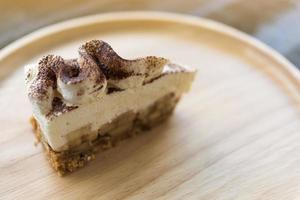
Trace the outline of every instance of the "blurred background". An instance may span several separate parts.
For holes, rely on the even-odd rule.
[[[35,30],[50,24],[56,23],[64,20],[87,15],[96,14],[114,11],[137,10],[145,10],[164,11],[187,14],[212,19],[234,27],[255,37],[277,50],[286,57],[300,69],[300,0],[51,0],[47,1],[33,0],[0,0],[0,48],[4,47],[11,42]]]

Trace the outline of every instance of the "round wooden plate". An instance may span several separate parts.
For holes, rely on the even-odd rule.
[[[231,28],[212,21],[191,17],[172,14],[144,12],[126,12],[91,16],[69,21],[45,28],[29,35],[3,49],[0,53],[0,178],[0,199],[7,199],[185,199],[292,199],[300,196],[300,141],[299,72],[286,59],[256,40]],[[76,57],[78,46],[89,39],[101,39],[107,41],[121,56],[129,58],[150,55],[162,56],[198,69],[198,73],[190,93],[184,96],[171,119],[163,125],[147,133],[124,142],[117,147],[98,156],[94,162],[78,172],[62,178],[56,175],[49,165],[40,145],[34,147],[34,139],[28,119],[32,112],[24,91],[24,77],[22,67],[46,54],[57,54],[67,58]]]

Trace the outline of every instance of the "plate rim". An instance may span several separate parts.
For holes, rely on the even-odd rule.
[[[174,22],[178,22],[215,31],[238,40],[250,46],[259,51],[272,60],[273,60],[283,67],[288,76],[300,86],[300,72],[294,64],[293,64],[286,58],[271,47],[255,38],[245,33],[227,25],[210,19],[190,15],[158,11],[119,11],[115,12],[111,12],[84,16],[70,19],[40,28],[14,41],[0,50],[0,62],[11,55],[20,48],[22,48],[34,41],[37,40],[48,37],[52,34],[65,30],[73,28],[77,28],[84,25],[102,22],[122,20],[158,20]]]

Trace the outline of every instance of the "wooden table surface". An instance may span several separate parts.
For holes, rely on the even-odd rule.
[[[212,19],[225,23],[250,34],[261,40],[277,50],[297,66],[300,67],[300,1],[298,0],[206,0],[106,0],[91,0],[87,1],[83,0],[60,0],[48,1],[28,0],[19,0],[7,1],[0,1],[0,46],[1,48],[20,37],[41,27],[64,20],[80,16],[113,11],[134,10],[152,10],[165,11],[189,14]]]

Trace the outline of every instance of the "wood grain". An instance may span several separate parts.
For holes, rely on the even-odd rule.
[[[300,197],[300,121],[299,74],[286,60],[259,43],[235,31],[211,22],[161,14],[144,15],[130,14],[125,16],[90,18],[77,23],[75,27],[65,25],[53,27],[51,34],[41,33],[39,38],[27,38],[28,43],[19,44],[6,55],[0,53],[0,70],[12,70],[0,82],[0,122],[1,126],[0,141],[0,199],[224,199],[296,199]],[[76,56],[76,49],[80,43],[90,38],[100,38],[109,42],[122,55],[126,57],[143,56],[148,54],[165,56],[175,61],[193,66],[198,69],[198,74],[190,93],[183,98],[171,119],[163,125],[149,132],[122,143],[118,147],[103,153],[84,169],[63,178],[57,176],[50,167],[43,153],[41,146],[34,146],[34,139],[28,120],[32,110],[24,94],[23,75],[20,63],[24,64],[35,61],[40,54],[53,53],[69,57]],[[139,24],[143,24],[142,30],[137,28]],[[109,31],[102,27],[110,26]]]

